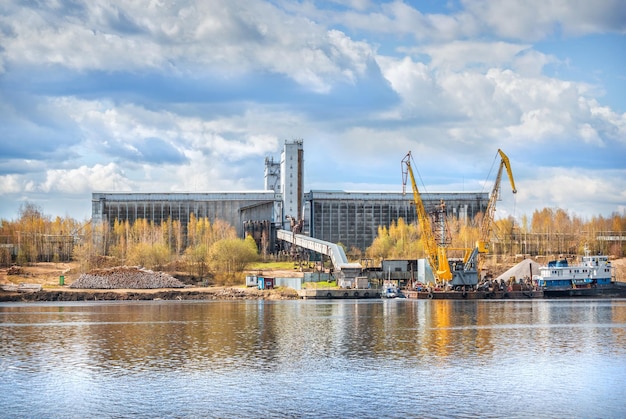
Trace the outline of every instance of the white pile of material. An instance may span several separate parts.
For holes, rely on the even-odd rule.
[[[508,281],[511,277],[515,277],[517,281],[524,278],[532,278],[532,275],[538,275],[539,273],[540,264],[536,262],[531,259],[526,259],[511,268],[497,277],[496,280],[503,280]]]
[[[107,269],[92,270],[91,272],[83,274],[69,286],[72,288],[91,289],[145,289],[168,288],[183,288],[184,284],[170,275],[160,272],[156,272],[137,267],[128,267],[124,266]]]

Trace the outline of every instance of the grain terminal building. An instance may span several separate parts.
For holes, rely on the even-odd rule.
[[[275,162],[272,157],[265,160],[265,190],[242,192],[172,193],[110,193],[96,192],[92,194],[92,222],[114,224],[115,220],[133,222],[139,218],[158,223],[168,219],[180,221],[182,226],[186,226],[192,213],[197,218],[207,217],[210,221],[221,219],[234,226],[241,237],[251,233],[260,246],[267,246],[268,252],[277,249],[276,234],[277,229],[291,229],[291,220],[302,220],[302,232],[315,238],[336,243],[341,242],[348,248],[356,247],[363,250],[369,246],[377,235],[378,226],[387,226],[401,218],[410,223],[417,220],[411,192],[406,195],[395,192],[357,192],[312,190],[304,193],[304,175],[303,140],[285,141],[279,162]],[[470,219],[480,212],[484,212],[488,202],[488,194],[484,192],[432,193],[422,195],[427,210],[445,201],[447,215]]]

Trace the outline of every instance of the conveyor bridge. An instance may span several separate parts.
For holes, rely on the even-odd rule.
[[[328,242],[300,234],[296,234],[287,230],[277,230],[277,238],[292,244],[318,253],[327,256],[331,259],[335,272],[337,272],[340,282],[339,286],[350,288],[354,286],[357,278],[363,269],[359,263],[352,263],[348,262],[347,257],[342,247],[334,243]]]

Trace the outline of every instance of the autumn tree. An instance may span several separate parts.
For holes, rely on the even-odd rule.
[[[180,220],[173,220],[169,218],[163,222],[161,230],[163,235],[162,242],[167,243],[170,249],[170,253],[176,257],[180,256],[184,248],[183,235],[182,225]]]
[[[8,264],[12,262],[12,254],[17,252],[17,262],[23,264],[44,261],[69,261],[72,256],[72,251],[74,244],[74,237],[81,224],[72,218],[55,217],[53,221],[50,216],[45,215],[41,207],[33,203],[25,202],[20,207],[17,221],[0,220],[0,241],[6,245],[0,255],[0,263]]]
[[[393,246],[393,241],[392,241],[387,228],[384,226],[378,226],[378,232],[377,237],[373,240],[372,244],[366,249],[366,253],[367,257],[375,261],[375,263],[379,263],[381,260],[386,259],[389,255]]]
[[[371,246],[366,249],[366,256],[377,263],[384,259],[396,258],[413,259],[423,256],[423,247],[420,240],[419,227],[415,224],[407,224],[403,218],[399,218],[397,222],[392,222],[388,229],[384,226],[379,226],[378,233]]]
[[[237,281],[238,275],[251,263],[259,259],[258,249],[254,240],[251,236],[247,236],[245,240],[234,238],[227,238],[216,241],[209,250],[209,259],[212,270],[223,273],[224,283],[232,283]]]
[[[235,228],[223,220],[217,219],[212,223],[206,218],[196,218],[192,213],[187,226],[187,247],[184,252],[185,260],[187,264],[188,270],[203,279],[211,269],[212,261],[210,255],[211,249],[214,244],[222,240],[233,240],[237,239],[237,234]]]
[[[94,268],[108,267],[115,264],[106,257],[106,252],[103,251],[103,244],[101,238],[106,236],[109,230],[108,224],[102,223],[94,226],[91,222],[87,222],[78,229],[77,244],[74,248],[73,255],[74,260],[79,262],[79,272],[85,273]]]
[[[20,206],[18,223],[21,230],[17,231],[18,237],[18,263],[22,264],[30,262],[37,262],[43,248],[43,235],[45,232],[45,223],[50,220],[45,217],[41,208],[37,205],[29,202],[25,202]]]
[[[187,270],[193,275],[197,277],[200,281],[204,281],[209,271],[209,250],[206,245],[200,244],[201,245],[191,246],[185,249],[184,254]]]

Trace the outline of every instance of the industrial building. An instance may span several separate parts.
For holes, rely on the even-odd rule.
[[[302,140],[285,141],[279,163],[272,158],[265,158],[264,184],[265,190],[244,192],[170,193],[115,193],[93,192],[92,197],[92,222],[114,224],[115,220],[132,222],[137,219],[145,219],[158,223],[166,219],[179,220],[184,229],[192,213],[198,218],[205,217],[212,221],[222,219],[234,226],[241,238],[250,233],[261,247],[270,252],[280,248],[275,235],[278,229],[295,229],[318,239],[335,243],[340,242],[349,249],[353,247],[363,250],[370,246],[377,234],[379,226],[388,226],[401,217],[409,223],[417,220],[411,194],[386,192],[304,191],[304,157]],[[447,214],[470,219],[486,209],[489,197],[486,192],[470,192],[466,193],[430,193],[421,195],[426,207],[435,208],[441,201],[445,201]]]
[[[312,191],[304,195],[308,210],[305,214],[308,218],[309,234],[313,237],[323,240],[336,243],[341,242],[349,249],[353,246],[360,249],[364,249],[369,246],[377,235],[379,226],[388,226],[402,217],[407,223],[418,222],[412,194],[403,195],[403,193],[381,192]],[[446,204],[446,213],[464,219],[470,219],[480,212],[484,212],[489,196],[485,193],[422,193],[422,199],[427,207],[434,209],[443,200]]]

